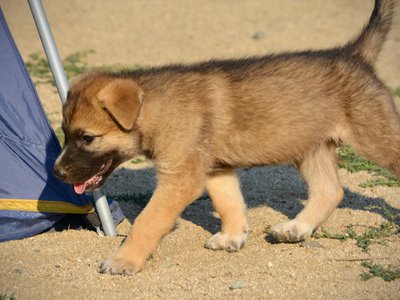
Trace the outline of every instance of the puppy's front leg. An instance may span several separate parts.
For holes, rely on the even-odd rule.
[[[199,196],[203,191],[202,183],[192,178],[185,178],[181,176],[174,176],[174,178],[163,178],[146,207],[136,219],[127,238],[118,250],[115,255],[105,260],[100,267],[100,273],[121,274],[133,274],[140,271],[144,265],[146,261],[157,247],[162,237],[170,231],[175,224],[177,218],[185,208],[189,204]]]
[[[222,224],[222,230],[213,236],[205,245],[205,247],[214,250],[219,250],[223,249],[230,252],[239,251],[246,241],[248,232],[248,227],[245,212],[246,207],[240,190],[240,186],[238,178],[233,170],[224,170],[226,171],[217,172],[210,174],[206,182],[206,186],[209,194],[212,200],[213,207],[220,216]]]

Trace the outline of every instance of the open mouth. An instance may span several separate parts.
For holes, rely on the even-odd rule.
[[[107,163],[103,164],[98,172],[93,176],[84,182],[82,183],[74,183],[74,189],[77,194],[82,194],[84,193],[86,189],[92,190],[95,186],[99,184],[103,178],[102,175],[103,175],[107,172],[110,167],[112,163],[112,159],[110,159]]]

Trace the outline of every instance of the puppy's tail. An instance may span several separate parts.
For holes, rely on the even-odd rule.
[[[346,45],[343,49],[351,56],[360,58],[369,64],[374,65],[382,48],[383,44],[390,29],[392,21],[394,6],[394,0],[375,0],[375,6],[368,23],[357,38]]]

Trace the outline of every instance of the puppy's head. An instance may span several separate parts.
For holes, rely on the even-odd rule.
[[[101,186],[116,167],[136,154],[139,150],[138,139],[135,124],[140,112],[142,102],[143,92],[137,83],[133,79],[115,77],[110,75],[99,73],[92,73],[85,76],[71,86],[66,102],[63,108],[63,121],[62,126],[65,136],[65,141],[63,149],[56,161],[54,169],[55,176],[64,181],[73,184],[76,192],[81,194],[86,191],[90,191],[97,187]]]

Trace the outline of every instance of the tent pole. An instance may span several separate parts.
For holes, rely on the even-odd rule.
[[[50,28],[48,22],[41,0],[38,1],[34,0],[28,0],[31,11],[42,43],[44,49],[58,90],[62,103],[65,103],[67,97],[67,93],[69,88],[67,80],[61,61],[56,45]]]
[[[54,39],[50,28],[48,22],[41,0],[28,0],[29,5],[43,46],[59,93],[62,103],[65,103],[69,86]],[[110,236],[116,236],[117,234],[116,228],[114,223],[112,217],[106,196],[105,197],[99,188],[93,192],[93,196],[95,204],[105,235]]]

